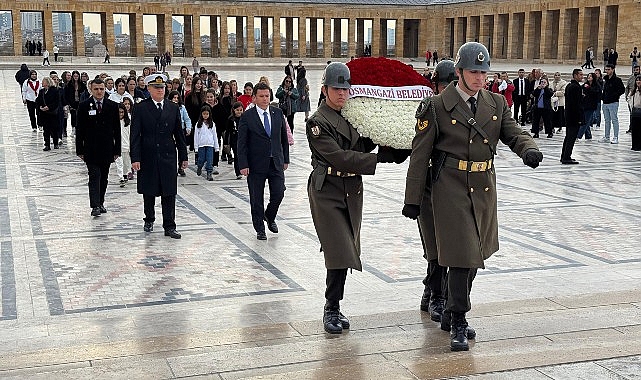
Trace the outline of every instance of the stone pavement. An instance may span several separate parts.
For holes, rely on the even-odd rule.
[[[256,240],[251,223],[246,182],[235,178],[232,165],[223,164],[213,183],[196,176],[193,166],[179,182],[177,221],[182,240],[168,239],[158,230],[146,235],[142,230],[142,201],[132,182],[120,189],[113,166],[106,198],[108,213],[97,218],[89,217],[86,168],[74,153],[72,136],[56,151],[42,152],[42,133],[32,133],[13,77],[15,70],[1,70],[0,113],[0,274],[2,310],[0,321],[0,377],[39,379],[113,378],[154,379],[199,377],[215,379],[265,378],[274,379],[412,379],[443,378],[498,379],[641,379],[641,234],[640,153],[630,151],[626,106],[620,105],[620,144],[578,143],[573,156],[582,164],[563,167],[559,162],[563,134],[537,140],[546,158],[537,170],[529,169],[503,145],[498,149],[497,172],[501,250],[486,262],[487,268],[479,272],[472,293],[473,308],[468,319],[479,333],[469,352],[450,353],[448,335],[418,310],[425,268],[416,223],[401,216],[406,165],[381,164],[376,175],[366,177],[362,239],[364,271],[349,274],[342,309],[351,318],[352,330],[340,336],[326,336],[321,327],[325,270],[309,212],[305,186],[310,169],[309,152],[302,128],[303,116],[298,113],[290,168],[286,173],[286,197],[278,217],[280,234],[269,234],[266,242]],[[239,83],[267,74],[277,85],[282,71],[256,68],[235,72],[220,69],[221,77],[235,77]],[[309,76],[313,94],[317,93],[321,72],[313,69]],[[113,67],[86,67],[91,75]],[[603,136],[603,129],[595,131],[595,139]]]

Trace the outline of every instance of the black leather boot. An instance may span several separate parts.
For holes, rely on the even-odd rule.
[[[338,308],[329,308],[325,307],[324,311],[323,322],[325,331],[331,334],[341,334],[343,329],[342,324],[340,317],[341,314]]]
[[[429,307],[431,291],[428,287],[425,287],[421,300],[420,305],[420,310],[425,312],[429,312]]]
[[[443,331],[451,332],[451,314],[448,310],[444,310],[442,315],[441,324],[440,326]],[[466,335],[468,340],[474,340],[476,336],[476,333],[474,329],[468,325],[467,328],[467,333]]]
[[[445,298],[433,296],[430,300],[428,308],[429,313],[432,321],[439,322],[442,320],[442,315],[444,310],[445,302]]]
[[[450,335],[451,339],[451,351],[469,351],[469,345],[467,337],[467,330],[468,326],[463,313],[454,313],[452,316],[452,323]]]
[[[350,322],[348,318],[342,314],[343,313],[339,311],[339,320],[341,324],[342,328],[342,329],[347,330],[350,328]]]

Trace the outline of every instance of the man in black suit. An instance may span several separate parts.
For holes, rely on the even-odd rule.
[[[521,118],[520,125],[525,127],[525,116],[527,107],[527,103],[529,96],[532,91],[531,85],[529,80],[525,76],[525,69],[518,69],[518,78],[512,81],[515,87],[512,95],[514,104],[514,119],[519,123],[519,110],[521,113]]]
[[[266,221],[270,231],[278,234],[278,228],[275,221],[278,209],[284,195],[285,185],[284,170],[288,169],[289,159],[289,147],[283,113],[279,108],[270,106],[270,87],[266,84],[260,82],[255,85],[252,98],[255,107],[250,109],[243,113],[240,119],[238,129],[238,161],[241,174],[247,177],[250,199],[251,212],[253,225],[257,233],[257,239],[266,240],[264,221]],[[264,189],[266,179],[269,183],[270,195],[269,204],[264,209]]]
[[[180,240],[181,236],[176,230],[175,215],[175,202],[177,191],[177,162],[179,157],[181,163],[180,168],[185,169],[188,165],[186,144],[184,134],[181,127],[181,117],[177,104],[165,99],[164,95],[167,78],[160,73],[147,76],[145,82],[150,93],[150,97],[137,104],[133,111],[130,141],[130,152],[133,169],[138,171],[137,188],[139,194],[143,194],[145,216],[144,221],[144,232],[152,232],[155,219],[155,197],[160,196],[162,205],[163,225],[165,236]]]
[[[89,186],[90,207],[92,208],[91,215],[95,217],[107,212],[104,206],[104,199],[108,182],[109,169],[112,162],[121,155],[121,136],[118,104],[105,97],[105,83],[98,78],[91,82],[90,88],[92,96],[79,104],[77,112],[76,141],[76,153],[87,165],[89,177],[88,188]]]

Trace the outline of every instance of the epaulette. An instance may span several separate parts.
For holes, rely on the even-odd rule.
[[[426,115],[428,111],[431,100],[431,97],[425,97],[420,103],[417,109],[415,116],[415,118],[419,119],[423,119]]]

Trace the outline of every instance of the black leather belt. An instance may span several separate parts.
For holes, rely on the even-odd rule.
[[[484,172],[492,169],[493,165],[493,160],[481,161],[480,162],[459,160],[452,157],[447,157],[444,162],[444,166],[450,168],[454,168],[462,171],[473,172]]]

